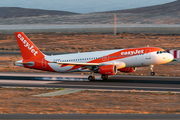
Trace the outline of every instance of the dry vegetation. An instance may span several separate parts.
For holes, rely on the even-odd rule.
[[[180,94],[164,93],[150,93],[152,92],[146,93],[141,92],[136,94],[134,91],[128,92],[117,92],[113,91],[109,92],[105,91],[101,92],[102,91],[85,91],[74,93],[67,95],[56,96],[50,97],[35,97],[31,96],[34,95],[54,91],[45,89],[39,90],[33,89],[35,90],[23,89],[7,89],[1,88],[0,91],[1,98],[0,101],[0,113],[14,113],[12,114],[19,113],[32,114],[36,113],[45,114],[70,114],[74,113],[79,114],[109,114],[132,113],[151,114],[158,113],[162,114],[167,113],[173,113],[180,114],[180,106],[179,102]],[[103,98],[103,103],[102,101]]]
[[[93,33],[56,33],[52,32],[54,33],[45,33],[27,34],[28,37],[35,43],[37,47],[44,51],[65,52],[74,52],[81,51],[79,52],[92,51],[102,50],[111,49],[125,48],[136,47],[144,47],[148,45],[150,46],[159,47],[166,49],[180,49],[180,43],[179,45],[180,39],[180,35],[167,35],[147,34],[135,34],[121,33],[115,36],[111,34]],[[16,35],[8,34],[0,34],[0,41],[1,47],[0,45],[0,50],[8,50],[12,51],[12,50],[16,51],[20,50],[19,49],[15,36]]]

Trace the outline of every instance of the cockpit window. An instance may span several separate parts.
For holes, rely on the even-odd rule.
[[[168,53],[165,51],[157,51],[157,54]]]

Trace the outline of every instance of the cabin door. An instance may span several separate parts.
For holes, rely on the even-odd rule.
[[[42,62],[42,68],[47,68],[47,63],[45,59],[43,57]]]
[[[145,56],[146,61],[147,59],[151,59],[151,49],[146,49]]]

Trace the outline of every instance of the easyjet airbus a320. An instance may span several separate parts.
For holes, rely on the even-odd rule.
[[[130,72],[135,72],[136,68],[136,67],[149,66],[151,71],[151,76],[156,75],[153,71],[153,67],[154,65],[163,64],[167,63],[173,60],[173,56],[162,49],[161,48],[153,47],[132,48],[126,49],[110,50],[104,51],[88,52],[80,53],[68,54],[49,56],[42,53],[31,41],[23,32],[16,32],[15,34],[16,36],[23,59],[24,60],[17,61],[16,60],[15,65],[22,66],[28,68],[37,69],[46,71],[59,72],[82,72],[91,71],[91,75],[88,78],[89,82],[90,81],[96,80],[92,73],[100,73],[103,80],[107,80],[109,75],[114,75],[118,72],[117,71],[129,73]]]

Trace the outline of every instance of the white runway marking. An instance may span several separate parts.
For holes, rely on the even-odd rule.
[[[84,90],[59,90],[59,91],[47,93],[37,95],[33,95],[31,96],[38,97],[47,97],[56,96],[68,94],[73,93],[79,92]]]

